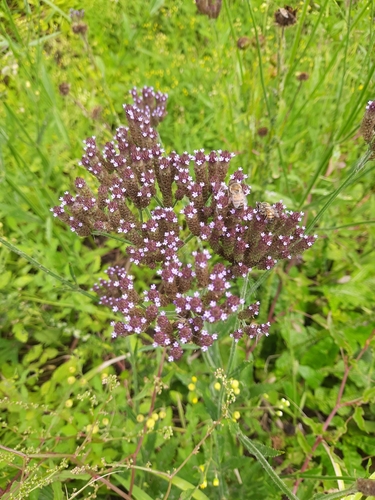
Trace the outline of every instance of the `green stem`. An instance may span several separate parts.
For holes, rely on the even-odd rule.
[[[100,231],[93,231],[92,234],[95,235],[102,236],[116,240],[129,245],[131,245],[133,244],[129,241],[123,238],[116,236],[112,234]]]
[[[0,237],[0,243],[9,249],[13,252],[17,254],[39,269],[62,283],[74,291],[82,294],[88,297],[92,300],[96,301],[97,297],[71,283],[71,282],[63,278],[44,266],[21,250],[4,239],[5,238]]]
[[[236,36],[235,34],[233,25],[227,0],[224,0],[224,4],[226,12],[230,27],[230,29],[233,41],[236,45]],[[241,57],[238,48],[236,48],[236,54],[238,61],[240,70],[241,78],[240,86],[242,86],[244,81],[244,74]]]
[[[310,224],[306,227],[306,233],[309,233],[316,224],[322,217],[326,211],[341,192],[350,184],[352,180],[364,167],[374,153],[370,146],[366,153],[359,161],[347,178],[332,194],[328,200]]]

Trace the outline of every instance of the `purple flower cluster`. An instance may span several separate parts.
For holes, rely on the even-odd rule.
[[[255,208],[247,207],[246,196],[251,189],[245,183],[246,177],[240,169],[229,177],[229,189],[225,181],[233,154],[226,151],[213,151],[207,155],[203,150],[178,155],[175,151],[166,155],[159,142],[155,127],[166,115],[166,95],[145,86],[141,93],[131,90],[134,104],[124,106],[129,127],[119,127],[113,140],[99,150],[94,136],[85,141],[85,151],[80,164],[95,176],[99,184],[96,195],[81,177],[75,180],[76,196],[66,192],[60,200],[60,205],[52,209],[54,215],[67,223],[79,236],[87,236],[94,231],[113,232],[123,236],[128,244],[126,252],[131,264],[155,269],[154,283],[140,295],[132,277],[122,268],[114,267],[108,268],[108,280],[101,280],[93,289],[100,295],[102,304],[123,315],[123,321],[115,322],[113,336],[145,333],[151,338],[155,347],[167,347],[170,361],[179,359],[183,352],[183,345],[192,341],[204,351],[217,339],[215,324],[226,321],[230,315],[237,313],[241,327],[230,335],[237,341],[244,335],[254,339],[268,334],[270,324],[257,324],[254,320],[259,311],[259,303],[245,307],[244,300],[235,294],[237,277],[246,277],[253,268],[271,269],[279,259],[288,259],[303,252],[313,244],[315,237],[304,234],[304,228],[299,226],[303,213],[287,211],[282,204],[258,203]]]

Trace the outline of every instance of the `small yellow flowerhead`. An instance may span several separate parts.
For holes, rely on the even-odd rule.
[[[200,488],[203,489],[207,488],[207,481],[205,480],[200,484]]]
[[[231,387],[234,389],[238,389],[239,387],[239,381],[235,379],[234,378],[231,382]]]
[[[152,429],[154,428],[155,424],[155,420],[153,418],[149,418],[146,422],[146,427],[151,430]]]

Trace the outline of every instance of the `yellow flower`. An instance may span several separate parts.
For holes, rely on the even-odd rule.
[[[241,417],[239,416],[241,416],[239,411],[235,411],[233,414],[234,419],[237,420]]]
[[[191,383],[188,385],[189,392],[190,391],[194,391],[196,387],[195,384]]]
[[[234,379],[234,380],[231,381],[231,387],[234,389],[238,389],[239,385],[239,381]]]
[[[146,427],[149,429],[153,429],[155,425],[155,420],[153,418],[149,418],[146,423]]]
[[[67,401],[66,399],[65,406],[65,407],[70,408],[73,406],[73,401],[72,399],[68,399]]]
[[[159,412],[159,417],[160,419],[164,419],[166,416],[167,415],[165,411],[163,410]]]
[[[102,425],[107,426],[109,423],[109,419],[107,418],[103,418],[102,423]]]
[[[214,478],[213,482],[213,486],[215,486],[215,487],[219,486],[219,480],[216,476],[216,478]]]
[[[198,398],[196,397],[195,397],[192,399],[192,403],[195,404],[199,403],[198,402]]]
[[[98,433],[99,429],[99,427],[96,423],[95,425],[88,424],[86,427],[86,432],[89,433],[94,434]]]
[[[70,376],[69,378],[68,376],[67,382],[69,385],[73,385],[75,383],[76,379],[74,376]]]
[[[221,384],[218,382],[217,381],[214,385],[214,389],[218,391],[221,389]]]
[[[137,422],[138,422],[140,423],[144,421],[144,416],[142,414],[138,414],[136,418]]]
[[[203,489],[207,488],[207,481],[205,480],[200,484],[200,488]]]
[[[197,381],[197,377],[196,376],[192,376],[191,380],[192,380],[193,383],[196,383]]]
[[[159,419],[159,415],[156,413],[152,413],[151,417],[155,422]]]

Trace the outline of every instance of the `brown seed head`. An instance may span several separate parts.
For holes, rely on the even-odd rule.
[[[366,142],[369,143],[373,140],[375,131],[375,100],[373,101],[369,101],[366,107],[366,110],[360,128],[360,132]]]
[[[241,50],[246,50],[251,44],[251,39],[245,36],[241,37],[237,40],[237,47]]]
[[[216,19],[219,15],[221,8],[222,4],[222,0],[195,0],[195,2],[197,6],[198,11],[202,14],[207,15],[209,18]]]
[[[274,15],[275,21],[276,24],[281,27],[287,27],[291,26],[295,24],[297,20],[296,13],[297,13],[297,9],[293,9],[293,8],[285,4],[284,8],[280,8],[276,11]]]
[[[257,134],[261,137],[263,137],[267,135],[268,133],[268,128],[266,127],[260,127],[259,129],[258,127]]]
[[[74,23],[72,26],[72,30],[74,34],[85,35],[87,31],[88,27],[87,24],[81,22],[79,23]]]
[[[296,78],[297,78],[298,81],[307,81],[309,78],[309,74],[305,72],[302,72],[298,74]]]
[[[371,479],[366,479],[360,478],[358,479],[357,480],[357,485],[358,491],[366,495],[367,496],[374,496],[375,494],[375,481]]]
[[[62,82],[59,86],[59,93],[63,96],[65,96],[69,94],[70,90],[70,84],[66,82]]]

